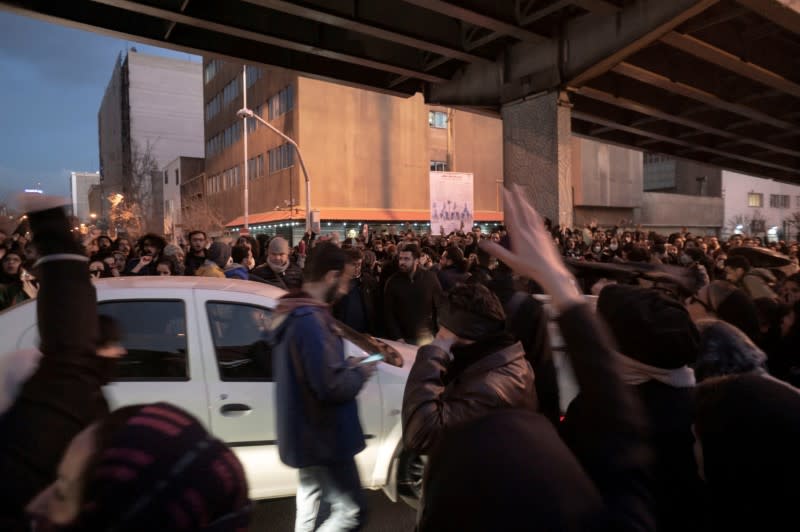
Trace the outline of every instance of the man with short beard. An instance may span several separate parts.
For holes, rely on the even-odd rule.
[[[267,260],[265,264],[254,269],[250,274],[250,280],[262,282],[290,291],[299,289],[302,284],[302,272],[300,267],[290,261],[290,250],[288,241],[281,237],[276,237],[269,243],[268,250]]]
[[[433,339],[436,331],[436,304],[442,292],[441,286],[434,272],[424,270],[419,267],[421,253],[417,245],[406,245],[400,252],[398,266],[399,271],[391,276],[387,281],[384,300],[384,316],[386,332],[389,339],[397,340],[416,345],[423,345]]]
[[[320,242],[313,249],[304,270],[303,290],[288,294],[280,300],[270,332],[270,342],[273,346],[273,374],[276,385],[276,423],[279,454],[283,463],[300,471],[296,500],[296,531],[310,531],[314,529],[321,498],[331,504],[331,515],[322,527],[327,530],[348,531],[361,529],[365,521],[365,504],[354,456],[365,448],[364,435],[359,421],[356,397],[367,380],[375,371],[375,363],[355,364],[346,359],[342,334],[331,313],[330,305],[347,292],[354,268],[348,261],[345,251],[330,242]]]
[[[185,259],[185,267],[184,274],[187,276],[194,276],[197,269],[205,263],[206,257],[207,235],[202,231],[196,230],[189,233],[188,237],[190,244],[190,249]]]

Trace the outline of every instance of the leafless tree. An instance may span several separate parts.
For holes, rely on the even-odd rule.
[[[189,198],[185,198],[181,206],[181,225],[184,231],[201,230],[210,234],[219,233],[225,229],[225,221],[219,210],[209,204],[202,195],[196,195]]]

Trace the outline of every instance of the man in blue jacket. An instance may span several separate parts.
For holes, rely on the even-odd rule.
[[[273,349],[273,370],[276,381],[276,412],[279,453],[283,463],[299,469],[299,485],[296,498],[297,512],[295,531],[313,531],[321,498],[331,504],[331,515],[323,526],[324,530],[348,531],[361,529],[365,521],[365,506],[354,456],[366,447],[358,415],[356,397],[366,381],[375,372],[375,364],[356,365],[345,358],[343,339],[329,306],[347,292],[354,271],[344,251],[328,242],[316,245],[305,266],[303,291],[284,296],[279,304],[271,330]]]

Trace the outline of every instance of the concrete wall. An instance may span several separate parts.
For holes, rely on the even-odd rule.
[[[634,219],[635,223],[640,224],[644,227],[663,234],[676,231],[685,226],[695,234],[715,234],[722,227],[724,215],[724,208],[722,198],[714,197],[699,197],[667,193],[645,192],[642,196],[641,208]]]
[[[307,78],[300,78],[298,84],[299,140],[312,181],[312,208],[335,207],[414,209],[427,209],[429,182],[428,124],[427,109],[420,94],[406,99]],[[300,193],[300,203],[304,204],[306,194]]]
[[[682,159],[676,159],[672,157],[660,154],[648,153],[644,158],[644,190],[651,191],[667,192],[686,195],[720,197],[722,186],[721,172],[720,168]]]
[[[784,231],[784,223],[793,213],[800,212],[800,186],[787,184],[733,172],[727,170],[722,172],[725,226],[723,232],[724,236],[732,234],[735,228],[737,218],[747,221],[755,217],[764,220],[766,229],[777,227],[779,231]],[[770,207],[770,195],[789,195],[789,207],[785,209]],[[749,207],[748,196],[750,192],[763,194],[763,202],[762,207]],[[797,228],[786,225],[787,238],[797,238]],[[749,228],[745,227],[743,232],[750,233]]]
[[[160,169],[179,156],[204,157],[202,64],[196,62],[146,55],[130,52],[128,56],[131,139],[145,149],[148,142],[152,145],[152,153]]]
[[[574,206],[599,207],[630,208],[638,206],[642,203],[643,186],[642,153],[637,151],[574,136],[571,143],[572,149],[572,181],[574,189]]]

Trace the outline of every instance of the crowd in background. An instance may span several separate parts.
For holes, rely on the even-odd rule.
[[[93,278],[146,275],[203,276],[255,281],[301,295],[316,246],[339,248],[353,278],[339,297],[329,297],[333,316],[359,332],[421,346],[407,383],[402,414],[405,447],[429,455],[419,530],[517,530],[532,511],[547,530],[780,530],[791,511],[789,483],[799,471],[796,448],[800,438],[800,370],[800,279],[797,242],[769,242],[739,234],[723,239],[680,231],[669,235],[591,225],[571,230],[538,223],[536,213],[517,198],[508,230],[500,225],[487,235],[477,226],[472,232],[434,235],[407,230],[365,231],[353,238],[308,234],[294,247],[283,237],[250,236],[210,239],[202,230],[187,233],[185,245],[168,244],[162,236],[149,233],[135,240],[89,232],[80,248]],[[37,296],[38,283],[30,264],[42,255],[25,231],[0,236],[2,308]],[[550,294],[581,391],[566,411],[562,411],[547,327],[548,315],[531,293]],[[319,300],[328,301],[325,271],[315,273]],[[598,294],[596,319],[583,301],[588,294]],[[183,414],[158,405],[156,415],[179,419]],[[480,464],[491,456],[492,467],[463,468],[464,463]],[[772,258],[774,267],[753,262],[760,256]],[[595,268],[585,280],[580,273],[587,264]],[[502,434],[504,443],[500,448],[492,435]],[[537,486],[537,500],[530,499],[531,486]]]

